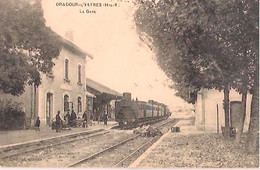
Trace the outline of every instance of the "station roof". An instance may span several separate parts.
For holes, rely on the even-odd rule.
[[[93,94],[87,91],[86,90],[86,95],[89,97],[95,98],[97,97]]]
[[[92,59],[93,59],[93,56],[82,49],[70,41],[64,38],[55,32],[53,30],[52,32],[56,38],[57,37],[60,40],[63,45],[71,51],[78,54],[83,57],[83,56],[86,57],[86,56]]]
[[[91,88],[99,92],[100,93],[105,93],[115,96],[122,96],[122,94],[105,86],[91,79],[87,78],[86,79],[86,85]]]

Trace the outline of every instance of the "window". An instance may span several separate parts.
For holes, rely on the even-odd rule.
[[[81,97],[78,97],[78,113],[81,112],[82,112],[82,106]]]
[[[68,74],[69,72],[69,60],[67,59],[65,59],[65,79],[68,80],[69,78]]]
[[[78,83],[81,83],[81,65],[79,65],[78,68]]]
[[[69,97],[70,96],[66,95],[64,97],[64,113],[66,113],[69,109]]]

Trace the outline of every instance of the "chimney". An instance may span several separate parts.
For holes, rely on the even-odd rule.
[[[66,39],[67,39],[72,42],[73,42],[73,31],[69,31],[65,32],[65,35]]]

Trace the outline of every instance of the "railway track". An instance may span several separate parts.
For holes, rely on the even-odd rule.
[[[104,159],[108,159],[112,162],[113,165],[108,165],[108,167],[115,167],[113,168],[120,167],[127,167],[132,162],[155,142],[161,137],[157,136],[148,138],[141,137],[141,134],[139,134],[119,142],[102,150],[87,157],[82,158],[78,160],[71,164],[67,165],[67,167],[95,167],[95,162],[101,162],[97,160],[101,158],[104,162]],[[117,153],[121,154],[120,153],[120,146],[122,151],[127,150],[126,148],[128,148],[131,146],[134,146],[135,149],[132,151],[128,153],[122,155],[121,158],[115,161],[111,161],[115,158],[113,155],[118,155]],[[173,121],[168,121],[157,126],[156,128],[160,128],[159,129],[168,124],[175,125],[178,121],[176,120],[171,120]],[[133,144],[139,137],[139,141],[142,141],[140,145],[136,146],[133,145],[137,145]],[[105,161],[108,163],[110,161]],[[132,142],[132,144],[128,143]],[[112,152],[116,152],[116,154],[114,153]],[[96,161],[93,159],[97,159]],[[104,168],[103,165],[102,168]],[[129,146],[126,145],[128,144]]]
[[[29,166],[38,167],[44,167],[47,165],[53,167],[94,167],[95,164],[88,166],[83,166],[87,163],[92,161],[94,162],[101,157],[102,159],[97,162],[102,162],[104,155],[113,159],[113,154],[116,151],[124,151],[126,147],[129,150],[125,154],[119,153],[116,155],[120,155],[120,158],[114,160],[110,167],[126,167],[130,164],[126,162],[133,162],[136,157],[142,153],[150,146],[160,138],[158,136],[149,138],[142,137],[138,134],[139,135],[133,134],[131,131],[107,130],[96,131],[96,132],[92,134],[86,134],[83,136],[79,136],[75,135],[71,137],[65,138],[56,138],[52,140],[48,141],[43,141],[29,145],[25,145],[14,149],[8,148],[0,151],[0,166],[20,166],[31,167]],[[173,121],[167,120],[165,121],[156,123],[157,126],[154,125],[155,128],[162,128],[168,124],[172,125]],[[66,147],[74,148],[76,149],[70,149]]]
[[[144,144],[143,144],[135,150],[129,154],[121,160],[114,165],[113,168],[123,167],[127,164],[124,163],[126,162],[130,159],[136,154],[138,154],[138,152],[139,152],[147,146],[149,146],[150,143],[154,143],[153,141],[157,138],[152,138],[147,140],[146,140]]]
[[[74,167],[86,161],[93,159],[101,154],[102,154],[116,148],[116,147],[120,146],[125,143],[136,138],[140,136],[141,135],[137,135],[133,137],[131,137],[123,141],[116,144],[105,149],[94,154],[90,156],[77,161],[67,166],[68,167]]]
[[[93,132],[94,134],[87,133],[82,136],[71,135],[67,137],[59,137],[51,139],[39,141],[40,142],[33,142],[15,146],[9,147],[0,148],[0,159],[10,158],[11,157],[27,153],[41,150],[52,147],[65,144],[68,143],[86,139],[89,138],[101,135],[108,133],[109,132],[101,132],[104,130],[94,130]]]
[[[21,152],[15,153],[8,153],[8,155],[2,156],[2,159],[0,159],[0,167],[47,167],[45,166],[54,167],[64,167],[73,161],[77,160],[82,157],[86,155],[91,155],[109,145],[112,145],[129,137],[135,135],[131,133],[131,134],[116,130],[109,130],[109,132],[105,132],[105,131],[84,137],[80,137],[74,140],[67,140],[59,143],[55,145],[54,144],[43,147],[40,145],[34,145],[35,148],[31,148],[29,149],[23,148]]]
[[[55,138],[51,140],[45,141],[41,141],[37,143],[27,144],[23,146],[17,147],[13,148],[15,149],[7,148],[3,149],[1,152],[0,159],[4,159],[23,154],[31,152],[33,152],[49,148],[64,144],[78,141],[93,137],[98,136],[105,134],[110,133],[109,131],[102,130],[98,130],[91,134],[87,133],[83,136],[77,136],[71,135],[73,136],[67,136],[69,137],[62,140],[59,138]]]
[[[17,146],[13,147],[8,147],[1,149],[0,150],[0,159],[8,158],[14,156],[20,155],[23,154],[40,150],[56,146],[68,143],[86,139],[89,138],[109,133],[108,131],[102,132],[105,130],[98,130],[94,131],[94,134],[92,134],[87,133],[83,136],[78,136],[80,137],[73,135],[69,136],[63,141],[60,139],[65,137],[58,138],[54,138],[49,140],[43,140],[39,142],[34,142],[27,144]],[[148,123],[147,121],[146,123]],[[151,124],[151,121],[150,122]]]

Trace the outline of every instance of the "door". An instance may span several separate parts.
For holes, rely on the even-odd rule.
[[[51,93],[47,93],[46,104],[46,124],[50,126],[51,124],[52,119],[53,117],[52,118],[53,112],[53,94]]]
[[[239,101],[231,101],[230,104],[230,115],[231,127],[235,127],[236,128],[238,127],[240,122],[241,122],[241,119],[243,119],[242,112],[242,103]]]

